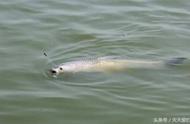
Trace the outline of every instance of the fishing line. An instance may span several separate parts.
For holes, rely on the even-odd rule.
[[[45,49],[43,49],[43,55],[47,57],[47,54]]]
[[[45,50],[43,48],[43,55],[47,57],[47,54]]]
[[[53,66],[57,65],[49,58],[49,57],[45,49],[42,50],[44,56],[45,56],[48,61],[48,63],[49,63]]]

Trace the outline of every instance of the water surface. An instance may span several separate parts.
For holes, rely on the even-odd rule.
[[[190,117],[190,100],[189,96],[190,86],[190,67],[188,66],[159,70],[130,70],[126,72],[110,74],[89,73],[82,73],[74,75],[65,75],[61,78],[54,78],[47,76],[46,71],[52,66],[51,62],[58,64],[80,58],[98,56],[124,56],[133,59],[146,59],[155,60],[166,59],[174,57],[185,57],[190,58],[190,53],[189,49],[190,43],[190,2],[187,0],[111,0],[107,1],[95,0],[13,0],[0,1],[0,97],[0,123],[5,124],[53,124],[51,123],[60,124],[113,124],[118,123],[122,124],[131,123],[152,124],[154,118],[161,117]],[[48,57],[43,56],[43,48],[47,51]]]

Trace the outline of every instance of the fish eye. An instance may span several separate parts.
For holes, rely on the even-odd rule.
[[[58,69],[63,70],[63,68],[61,67]]]

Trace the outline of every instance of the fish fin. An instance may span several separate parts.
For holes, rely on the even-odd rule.
[[[173,58],[169,60],[166,61],[166,64],[170,66],[175,66],[183,64],[186,59],[187,61],[187,58],[183,57],[179,57],[177,58]]]

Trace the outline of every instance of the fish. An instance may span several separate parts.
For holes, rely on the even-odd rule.
[[[91,59],[85,59],[74,61],[67,62],[56,66],[57,67],[53,67],[48,71],[55,77],[62,73],[68,73],[87,72],[106,72],[121,71],[126,70],[132,68],[139,69],[137,68],[146,69],[159,69],[164,67],[175,66],[182,64],[188,58],[182,57],[174,58],[167,60],[140,60],[134,59],[136,60],[118,58],[106,57],[99,57],[101,58]]]

